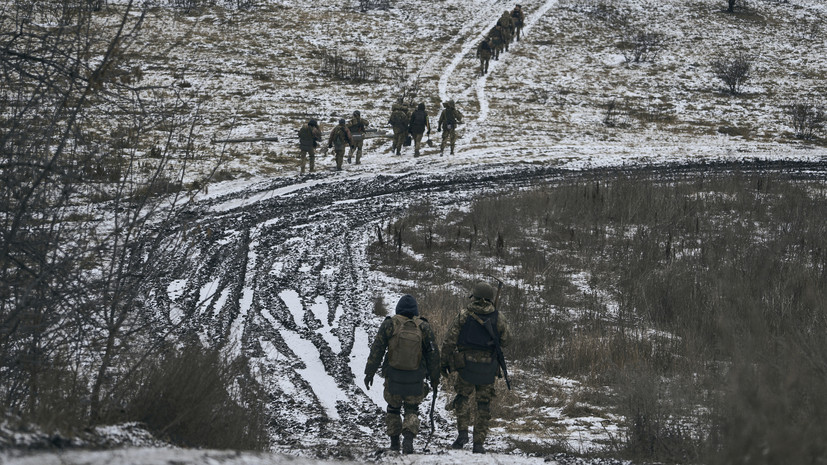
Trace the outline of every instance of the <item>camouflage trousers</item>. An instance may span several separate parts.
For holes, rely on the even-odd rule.
[[[419,432],[420,421],[419,414],[419,404],[424,400],[426,393],[414,396],[402,396],[389,393],[386,383],[383,395],[385,400],[388,404],[386,416],[386,431],[389,436],[398,436],[404,431],[408,432],[415,435]],[[401,414],[404,406],[404,418]]]
[[[348,153],[348,163],[350,163],[354,152],[356,153],[355,158],[355,164],[361,164],[361,158],[363,150],[363,146],[364,142],[363,137],[354,137],[354,146],[351,146]]]
[[[461,376],[457,376],[455,384],[455,388],[457,395],[449,407],[452,407],[455,412],[457,419],[457,427],[458,431],[464,431],[468,430],[471,423],[471,412],[470,397],[473,395],[476,401],[476,414],[473,426],[473,443],[484,443],[489,432],[490,410],[490,404],[495,399],[496,395],[494,384],[476,385],[470,383],[464,380]]]
[[[315,169],[315,150],[316,149],[312,148],[308,150],[300,150],[300,158],[301,174],[305,174],[305,167],[307,160],[309,154],[309,171],[314,173]]]
[[[341,148],[334,148],[336,167],[337,170],[342,170],[344,158],[345,148],[343,145]]]
[[[397,155],[401,154],[401,149],[408,134],[406,129],[394,127],[393,130],[393,140],[392,151],[395,151]]]
[[[450,144],[450,152],[453,156],[454,152],[456,139],[457,138],[455,129],[443,129],[443,133],[441,142],[440,147],[440,153],[444,152],[446,145]]]
[[[421,143],[424,133],[411,133],[413,143],[414,147],[414,156],[419,156],[420,154]]]

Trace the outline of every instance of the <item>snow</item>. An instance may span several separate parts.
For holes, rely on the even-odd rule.
[[[788,139],[781,106],[795,96],[824,98],[825,87],[818,79],[827,55],[823,38],[798,24],[824,25],[827,3],[820,0],[796,0],[793,7],[751,2],[765,16],[777,9],[796,20],[774,30],[742,21],[738,26],[752,32],[743,35],[709,2],[659,0],[604,1],[669,35],[670,45],[655,63],[628,67],[598,20],[588,18],[588,9],[599,3],[574,0],[522,0],[527,17],[522,37],[480,78],[474,54],[477,43],[513,2],[481,0],[446,0],[438,4],[419,2],[354,16],[354,5],[320,4],[302,18],[300,31],[271,24],[290,24],[307,6],[293,0],[261,1],[261,13],[233,16],[240,25],[229,27],[209,11],[197,19],[162,16],[146,26],[158,35],[177,28],[192,28],[190,47],[169,56],[170,63],[146,70],[146,84],[169,82],[172,70],[187,69],[186,78],[202,101],[208,133],[235,136],[279,134],[280,142],[240,144],[224,167],[237,178],[213,184],[196,196],[219,235],[217,247],[237,246],[245,228],[251,229],[246,276],[239,293],[223,281],[223,264],[198,281],[199,262],[188,277],[175,277],[165,288],[171,301],[198,294],[197,313],[215,318],[234,295],[241,295],[229,339],[239,351],[245,338],[253,338],[262,346],[260,381],[296,403],[275,412],[308,424],[318,419],[317,409],[331,422],[325,437],[311,428],[274,441],[306,446],[360,434],[364,443],[385,441],[381,419],[368,427],[338,408],[344,403],[361,412],[385,408],[381,377],[367,390],[362,377],[372,338],[383,317],[371,313],[374,298],[392,311],[403,290],[418,283],[370,272],[364,255],[376,225],[396,215],[398,210],[367,210],[378,203],[392,203],[398,193],[348,197],[337,190],[345,184],[396,183],[412,176],[448,178],[472,169],[507,170],[523,166],[554,166],[564,170],[725,160],[825,160],[825,147]],[[423,158],[388,155],[386,140],[368,140],[362,164],[335,173],[330,155],[317,157],[318,174],[297,178],[295,130],[309,117],[317,117],[328,130],[331,122],[359,108],[374,128],[386,128],[387,109],[395,98],[395,82],[344,83],[322,77],[314,54],[336,42],[344,54],[359,50],[385,66],[401,54],[422,86],[420,96],[427,105],[435,129],[440,101],[454,99],[465,116],[454,157],[440,157],[436,148],[427,148]],[[100,463],[187,464],[329,463],[304,457],[160,448],[92,452],[76,451],[21,457],[0,454],[0,462],[14,464]],[[751,81],[744,99],[721,95],[705,67],[711,51],[720,52],[737,36],[747,49],[761,50],[758,62],[768,73]],[[444,449],[454,420],[444,409],[446,395],[441,395],[436,414],[446,422],[435,442],[436,455],[380,455],[381,463],[413,464],[540,463],[544,459],[512,454],[477,455]],[[621,420],[610,416],[566,418],[560,409],[544,407],[541,414],[566,426],[561,436],[573,451],[596,450],[621,433]],[[664,106],[677,121],[672,125],[634,122],[618,129],[603,126],[601,103],[613,98]],[[292,217],[268,210],[286,203],[297,203],[317,192],[331,192],[328,203]],[[746,126],[767,137],[731,137],[713,130],[720,125]],[[356,230],[346,230],[348,214],[360,207],[373,216]],[[567,391],[579,389],[579,381],[563,378],[541,380]],[[251,79],[252,57],[260,57],[269,80]],[[507,424],[494,430],[496,447],[506,448],[510,432]],[[250,334],[249,321],[265,322],[270,333]],[[215,41],[209,24],[222,24],[228,39]],[[535,435],[514,432],[516,438],[548,442],[544,430]],[[203,140],[197,149],[208,155],[222,149]],[[571,281],[587,292],[588,275],[571,276]],[[174,306],[169,313],[174,324],[184,318],[183,308]],[[347,28],[333,20],[347,14]],[[461,201],[448,207],[468,210]],[[287,163],[272,163],[272,155]],[[304,323],[310,316],[319,324]]]

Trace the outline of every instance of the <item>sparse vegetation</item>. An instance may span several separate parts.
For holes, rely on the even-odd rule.
[[[711,67],[714,75],[726,85],[730,94],[735,95],[740,93],[743,85],[752,77],[753,61],[749,56],[742,52],[733,55],[712,60]]]
[[[824,367],[827,362],[827,322],[819,309],[827,294],[827,252],[824,247],[827,181],[782,173],[700,172],[684,176],[614,175],[586,175],[515,193],[504,193],[472,201],[466,212],[412,209],[402,220],[408,225],[406,247],[421,260],[382,249],[372,249],[378,267],[388,274],[407,268],[407,279],[433,283],[423,302],[435,295],[450,305],[433,305],[433,311],[455,313],[439,283],[460,282],[459,290],[488,273],[508,277],[502,305],[520,339],[506,354],[522,368],[578,379],[589,385],[611,387],[610,405],[626,419],[626,434],[614,451],[635,458],[683,463],[740,463],[765,453],[763,463],[806,463],[827,453],[822,439],[827,432],[827,408],[822,404]],[[493,244],[500,235],[507,246],[499,253]]]
[[[812,140],[824,126],[825,120],[825,114],[824,107],[810,101],[798,101],[787,106],[786,113],[789,119],[791,127],[794,129],[794,137],[805,140]]]

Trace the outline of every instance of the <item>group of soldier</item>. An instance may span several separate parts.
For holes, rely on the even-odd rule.
[[[495,25],[477,47],[476,55],[480,61],[480,75],[485,75],[488,71],[489,65],[491,58],[498,60],[501,52],[508,51],[509,45],[514,40],[519,41],[525,20],[525,16],[520,4],[517,4],[511,12],[505,10]]]
[[[429,117],[424,103],[419,103],[415,110],[400,98],[392,107],[388,123],[393,131],[391,151],[399,157],[403,146],[414,144],[414,157],[420,157],[423,134],[430,136],[431,128]],[[509,44],[515,40],[519,41],[526,16],[518,3],[512,11],[505,10],[502,15],[477,48],[476,55],[480,60],[480,74],[485,75],[488,71],[490,59],[498,60],[501,52],[508,51]],[[345,151],[349,148],[346,162],[351,164],[355,153],[355,164],[361,164],[364,141],[369,123],[366,119],[362,118],[359,111],[354,111],[349,121],[342,118],[331,132],[327,142],[327,148],[333,150],[337,170],[343,169]],[[457,135],[456,128],[462,121],[462,115],[452,99],[442,103],[443,108],[438,120],[437,132],[443,133],[440,145],[440,155],[444,155],[445,148],[450,146],[450,154],[454,154]],[[299,139],[301,175],[305,175],[305,168],[309,158],[309,172],[315,171],[316,150],[323,137],[317,121],[311,118],[299,131]]]
[[[414,144],[414,157],[419,157],[421,153],[422,138],[426,133],[430,137],[431,130],[430,119],[424,103],[419,103],[414,111],[404,103],[401,97],[392,106],[388,122],[393,130],[391,151],[399,156],[404,145]],[[369,122],[356,110],[348,122],[342,117],[327,139],[327,148],[333,150],[337,170],[342,170],[345,159],[345,152],[348,148],[347,163],[352,163],[355,154],[355,164],[361,164],[364,140],[368,131]],[[314,119],[311,119],[298,130],[301,174],[305,175],[305,168],[309,160],[309,172],[315,172],[316,150],[323,138],[318,122]],[[456,126],[462,122],[463,114],[457,109],[453,99],[442,103],[443,108],[438,120],[437,132],[444,132],[439,152],[442,156],[446,147],[450,145],[450,154],[454,154],[456,139]]]
[[[467,306],[458,313],[448,328],[441,349],[437,348],[433,329],[427,320],[419,316],[418,304],[413,296],[405,295],[397,303],[394,316],[385,318],[373,341],[365,369],[364,385],[369,389],[378,370],[385,379],[383,397],[387,403],[386,432],[390,439],[390,450],[399,451],[401,438],[401,452],[407,454],[414,453],[413,441],[419,430],[419,406],[430,390],[424,381],[429,380],[434,399],[442,377],[448,379],[456,374],[454,381],[455,395],[446,408],[456,414],[457,437],[451,445],[452,449],[461,449],[471,440],[473,453],[486,453],[484,444],[488,434],[491,415],[491,403],[496,397],[495,378],[501,374],[508,380],[501,348],[509,343],[511,333],[505,317],[496,308],[498,296],[493,287],[482,281],[472,288]],[[472,424],[472,396],[477,404]],[[468,431],[472,425],[474,431],[470,439]]]

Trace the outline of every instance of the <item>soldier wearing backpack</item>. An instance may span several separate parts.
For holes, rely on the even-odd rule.
[[[328,148],[334,148],[335,157],[337,170],[342,170],[345,148],[348,146],[354,147],[352,137],[344,119],[340,119],[338,125],[331,132],[328,142]]]
[[[298,132],[300,153],[301,175],[304,175],[306,162],[309,154],[309,171],[314,173],[315,167],[315,149],[318,145],[318,142],[322,140],[322,135],[317,122],[315,119],[310,119],[307,124],[303,125]]]
[[[418,316],[418,306],[415,299],[409,295],[404,295],[397,303],[394,316],[386,318],[381,325],[371,347],[365,370],[364,385],[369,389],[373,382],[374,376],[381,364],[382,371],[381,376],[385,377],[384,390],[384,398],[388,404],[386,418],[386,430],[391,442],[390,449],[396,451],[400,450],[400,434],[403,438],[401,451],[406,454],[413,453],[413,441],[419,429],[420,422],[418,409],[428,392],[424,379],[429,378],[434,392],[439,382],[439,352],[436,346],[435,336],[427,320]],[[404,419],[399,417],[404,407]]]
[[[480,60],[480,75],[485,75],[488,71],[490,59],[492,55],[492,49],[491,40],[489,37],[485,37],[479,45],[478,45],[476,53],[477,56]]]
[[[409,132],[413,138],[414,146],[414,157],[418,157],[420,154],[421,141],[426,129],[429,136],[431,131],[428,114],[425,109],[425,103],[419,103],[416,110],[412,113],[409,124],[408,129]]]
[[[525,20],[525,16],[520,4],[517,4],[511,14],[514,22],[515,30],[514,36],[519,42],[522,29],[524,25]]]
[[[403,103],[403,99],[399,98],[396,103],[392,105],[391,114],[389,119],[389,123],[392,127],[393,131],[393,139],[392,152],[395,151],[396,155],[401,155],[401,149],[408,134],[407,132],[409,120],[408,109]]]
[[[489,431],[490,405],[496,395],[494,383],[500,367],[495,352],[498,341],[500,347],[507,345],[512,337],[505,316],[494,307],[495,291],[488,283],[480,282],[474,286],[470,296],[470,302],[453,321],[446,334],[442,347],[441,371],[446,377],[452,372],[458,372],[455,383],[456,398],[448,405],[448,410],[454,410],[457,418],[458,437],[450,447],[460,449],[469,442],[468,432],[471,416],[470,396],[474,395],[476,402],[476,415],[473,427],[473,453],[485,453],[484,443]],[[490,331],[485,326],[489,320]]]
[[[359,110],[353,112],[353,115],[348,125],[348,128],[351,134],[354,144],[350,149],[348,153],[347,162],[351,163],[353,153],[356,152],[355,161],[357,165],[361,163],[361,159],[366,128],[369,124],[367,120],[361,117]]]
[[[444,108],[439,117],[438,124],[438,132],[442,132],[444,130],[440,147],[440,155],[443,156],[445,147],[450,143],[450,154],[453,155],[454,153],[456,138],[456,126],[462,122],[462,113],[457,109],[453,100],[448,101],[443,103]]]

